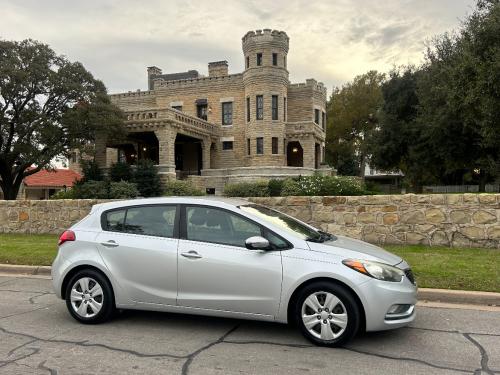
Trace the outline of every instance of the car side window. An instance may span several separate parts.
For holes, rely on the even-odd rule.
[[[290,244],[280,237],[268,231],[266,231],[266,235],[265,236],[268,240],[272,248],[278,250],[288,249],[290,248]]]
[[[174,237],[174,230],[176,210],[176,206],[159,206],[141,206],[128,208],[125,220],[124,228],[124,232],[129,233],[165,237]]]
[[[106,230],[110,231],[119,232],[123,232],[124,230],[124,223],[126,212],[125,208],[122,210],[118,210],[110,211],[105,214],[105,219],[104,226]]]
[[[261,230],[260,226],[240,216],[221,209],[192,206],[186,207],[186,237],[188,240],[208,242],[244,247],[246,239],[253,236],[261,236]]]

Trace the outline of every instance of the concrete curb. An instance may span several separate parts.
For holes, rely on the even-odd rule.
[[[14,274],[29,275],[38,275],[51,276],[51,266],[36,266],[20,265],[0,264],[0,273]]]
[[[476,291],[470,291],[423,288],[419,288],[418,293],[418,301],[438,302],[456,304],[480,305],[491,306],[500,306],[500,293]],[[8,274],[33,275],[37,275],[50,276],[51,272],[51,266],[36,266],[18,265],[0,264],[0,273]]]

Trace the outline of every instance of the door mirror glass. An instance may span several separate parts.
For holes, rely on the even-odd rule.
[[[264,250],[269,248],[270,244],[268,240],[260,236],[254,236],[247,239],[246,238],[245,244],[248,249],[253,250]]]

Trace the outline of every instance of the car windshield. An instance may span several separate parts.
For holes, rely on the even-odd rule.
[[[263,206],[252,204],[238,206],[240,209],[259,217],[287,231],[292,234],[297,236],[307,241],[316,242],[322,242],[337,239],[333,235],[313,228],[304,224],[293,218],[280,212]]]

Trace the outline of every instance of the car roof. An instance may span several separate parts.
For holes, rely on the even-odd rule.
[[[129,200],[113,201],[94,205],[92,209],[93,212],[97,211],[101,211],[128,206],[141,205],[166,204],[197,204],[224,207],[230,206],[234,207],[242,205],[249,204],[248,200],[240,198],[236,198],[201,196],[197,196],[191,197],[184,196],[180,197],[166,197],[146,198],[142,198]]]

